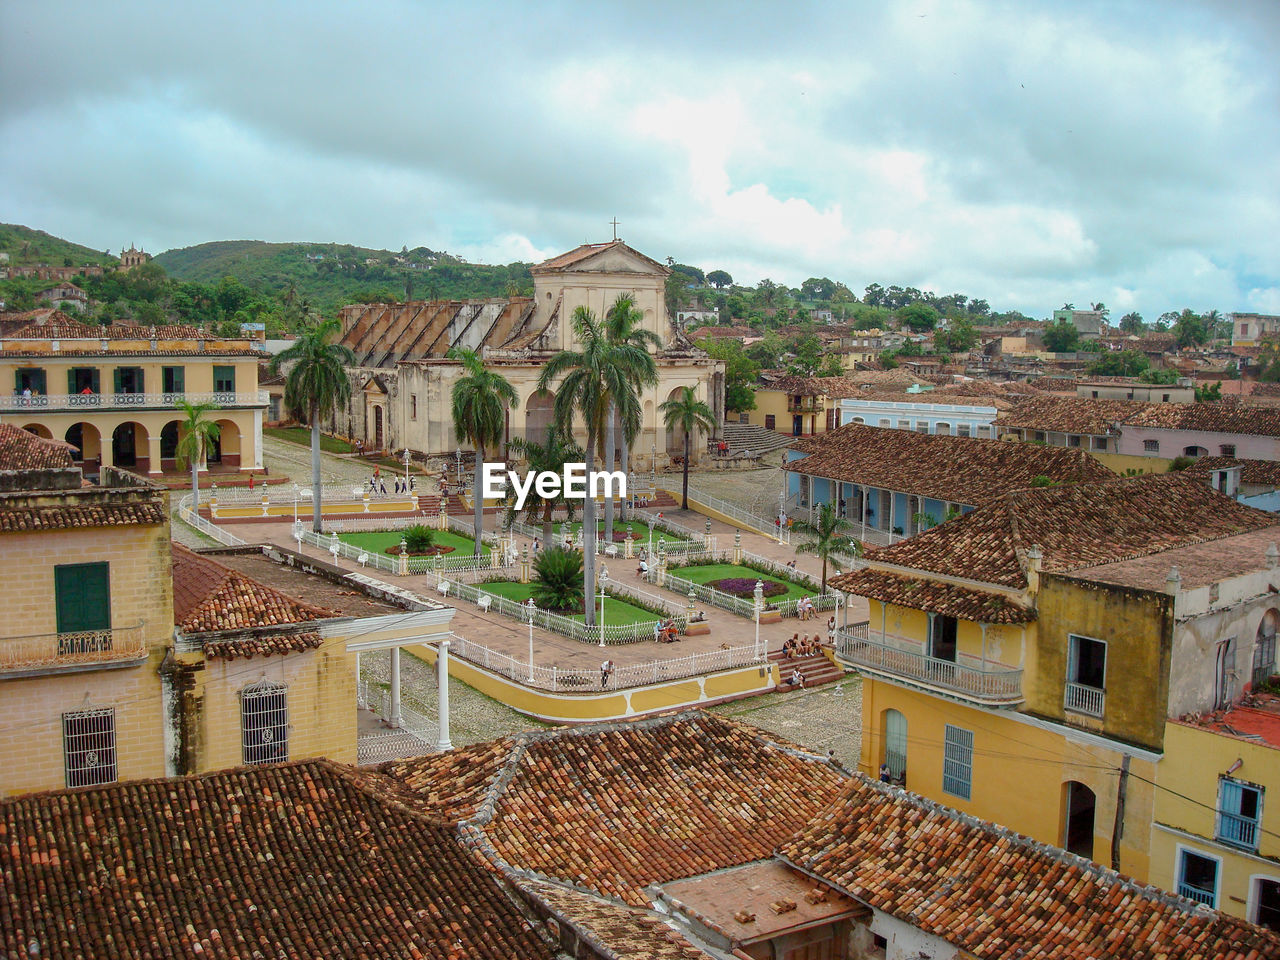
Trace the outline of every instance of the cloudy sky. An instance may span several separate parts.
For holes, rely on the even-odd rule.
[[[729,270],[740,283],[828,276],[860,291],[870,281],[966,294],[1040,317],[1067,300],[1156,315],[1173,306],[1280,313],[1280,6],[1275,0],[1092,2],[900,1],[889,3],[377,3],[70,3],[0,0],[0,221],[18,222],[113,252],[132,241],[154,252],[216,239],[330,240],[383,248],[424,245],[488,263],[536,259],[609,236],[616,215],[621,237],[652,256]]]

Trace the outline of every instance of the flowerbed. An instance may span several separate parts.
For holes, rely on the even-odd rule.
[[[757,580],[753,579],[735,577],[708,581],[705,585],[731,595],[749,600],[753,599]],[[763,596],[767,598],[782,595],[788,592],[788,585],[774,580],[761,578]]]
[[[427,557],[447,554],[455,551],[456,547],[445,545],[436,545],[425,551],[408,551],[407,555],[413,557],[427,556]],[[394,556],[399,556],[402,550],[398,544],[384,548],[384,553]]]

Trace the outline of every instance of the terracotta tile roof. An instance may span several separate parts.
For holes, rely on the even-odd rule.
[[[256,656],[269,656],[319,648],[323,641],[320,634],[312,632],[290,634],[275,634],[249,637],[242,639],[209,641],[203,644],[204,653],[208,659],[233,660],[241,658],[250,659]]]
[[[1216,456],[1199,458],[1186,471],[1201,473],[1209,471],[1238,466],[1242,468],[1241,473],[1241,482],[1245,484],[1280,486],[1280,462]]]
[[[450,793],[459,797],[456,809],[476,811],[465,827],[497,862],[576,884],[636,906],[647,906],[646,885],[760,859],[801,827],[832,797],[845,777],[825,761],[747,725],[694,711],[654,718],[524,734],[511,741],[507,758],[478,804],[478,792],[495,758],[482,754],[480,775],[463,762],[437,768],[430,757],[380,767],[426,797],[433,813],[451,809]]]
[[[666,924],[660,914],[595,896],[587,892],[540,880],[526,880],[519,883],[521,890],[543,904],[558,917],[561,923],[571,925],[580,937],[597,949],[603,957],[620,960],[707,960],[711,955],[694,946],[676,930]]]
[[[1020,490],[1009,493],[977,509],[892,546],[866,550],[866,560],[1018,588],[1028,586],[1021,559],[1032,545],[1038,545],[1043,552],[1042,570],[1060,572],[1150,554],[1180,546],[1222,538],[1275,525],[1276,516],[1239,503],[1211,489],[1203,476],[1177,473],[1118,479],[1108,482]]]
[[[198,339],[218,339],[205,336],[199,327],[192,325],[160,325],[156,326],[124,325],[101,326],[77,320],[60,311],[54,311],[47,316],[34,319],[32,323],[6,336],[5,339],[66,340],[84,339],[99,340]]]
[[[293,598],[175,543],[173,547],[173,584],[175,624],[186,633],[226,631],[301,623],[336,617],[338,613]],[[296,647],[293,637],[276,638],[282,647],[271,652],[285,652]]]
[[[0,499],[0,532],[24,532],[137,525],[167,524],[169,518],[160,504],[143,502],[92,503],[40,506],[9,505]]]
[[[73,465],[71,452],[74,448],[64,442],[44,439],[12,424],[0,424],[0,470],[11,471],[58,469],[70,469]]]
[[[1036,611],[1001,594],[923,578],[913,577],[869,567],[831,578],[828,583],[850,594],[924,611],[937,613],[970,621],[994,624],[1012,624],[1029,622],[1036,619]]]
[[[220,357],[262,357],[262,352],[254,350],[219,346],[217,341],[210,339],[206,350],[178,348],[170,349],[146,349],[110,350],[107,354],[96,348],[84,348],[68,347],[65,343],[55,356],[68,357],[203,357],[209,358]],[[47,359],[51,356],[47,351],[43,352],[19,349],[9,349],[10,344],[6,343],[0,356],[8,358],[40,358]]]
[[[1136,883],[1088,861],[902,791],[858,777],[799,837],[781,846],[781,858],[875,908],[986,960],[1015,957],[1025,960],[1171,960],[1259,960],[1280,955],[1280,935]]]
[[[0,953],[27,956],[29,943],[38,943],[41,957],[244,958],[255,956],[325,958],[394,957],[550,959],[554,954],[520,915],[492,872],[458,842],[452,831],[363,789],[361,775],[326,760],[243,767],[215,774],[164,781],[141,781],[0,800]]]
[[[1151,404],[1124,419],[1124,426],[1280,437],[1280,409],[1244,404],[1229,400],[1215,402],[1180,404]]]
[[[392,761],[378,768],[413,792],[416,804],[421,811],[435,818],[450,822],[464,822],[474,817],[501,772],[511,759],[516,747],[516,739],[503,738],[453,750],[446,753],[431,754],[409,760]]]
[[[542,262],[532,267],[531,272],[555,271],[566,268],[612,248],[622,249],[652,264],[668,275],[671,269],[629,247],[622,239],[608,242],[582,245],[570,251]]]
[[[1115,479],[1112,472],[1082,450],[994,440],[923,434],[910,431],[850,424],[822,435],[791,442],[790,448],[809,455],[786,464],[787,468],[800,473],[978,507],[1014,489],[1028,487],[1037,476],[1046,476],[1061,484]]]
[[[916,393],[881,391],[873,392],[861,391],[856,395],[858,399],[868,401],[927,404],[948,404],[979,407],[994,407],[1000,411],[1012,409],[1015,400],[1008,395],[984,394],[973,392],[964,392],[943,388]]]
[[[1073,396],[1043,396],[1024,400],[1016,404],[1012,411],[1000,415],[995,422],[998,428],[1005,427],[1098,436],[1106,435],[1116,425],[1125,421],[1127,417],[1149,406],[1176,406],[1168,404],[1149,404],[1139,401],[1082,398]]]

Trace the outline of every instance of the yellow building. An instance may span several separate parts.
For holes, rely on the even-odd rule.
[[[0,633],[0,796],[161,776],[166,773],[161,681],[157,671],[172,638],[169,529],[163,490],[124,471],[104,467],[98,484],[85,486],[65,444],[43,440],[13,426],[0,423],[0,581],[3,585]]]
[[[200,773],[238,765],[322,757],[353,764],[357,759],[357,689],[359,651],[391,648],[398,664],[399,647],[447,639],[454,608],[423,600],[412,611],[365,591],[357,579],[340,572],[336,582],[313,571],[325,565],[308,560],[313,573],[269,559],[257,546],[200,555],[176,545],[173,550],[175,654],[163,670],[174,696],[167,706],[174,737],[175,774]],[[398,714],[398,689],[391,702]]]
[[[76,463],[91,475],[110,465],[152,475],[175,471],[180,418],[174,404],[179,400],[216,403],[214,417],[222,430],[208,458],[210,464],[235,469],[261,469],[261,430],[268,399],[257,390],[257,364],[261,356],[247,339],[227,340],[205,337],[198,328],[189,326],[132,327],[87,325],[56,312],[0,339],[0,381],[12,395],[0,397],[0,419],[40,435],[72,444],[79,452]]]
[[[1167,719],[1240,697],[1249,678],[1231,664],[1249,662],[1259,647],[1240,625],[1262,617],[1269,597],[1226,591],[1201,608],[1209,584],[1169,575],[1174,565],[1230,571],[1231,557],[1245,556],[1263,568],[1264,542],[1280,539],[1274,517],[1222,496],[1202,477],[1165,475],[1016,491],[900,544],[867,552],[864,568],[834,580],[839,589],[870,599],[870,620],[839,629],[838,655],[864,674],[862,771],[894,779],[913,791],[1146,880],[1159,874],[1151,832],[1170,747],[1165,743]],[[1224,627],[1222,604],[1231,596],[1234,626]]]
[[[854,380],[844,377],[819,377],[779,376],[762,378],[755,391],[755,408],[749,412],[747,422],[796,437],[807,437],[822,434],[839,426],[840,399],[861,395],[862,390]]]

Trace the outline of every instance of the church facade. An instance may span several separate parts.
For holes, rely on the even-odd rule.
[[[341,309],[342,343],[356,354],[350,403],[334,415],[328,425],[334,432],[362,440],[366,448],[400,451],[406,447],[421,455],[442,456],[470,446],[458,442],[449,409],[452,387],[461,374],[461,364],[446,357],[454,346],[477,350],[487,366],[499,370],[514,386],[520,401],[507,415],[506,438],[544,439],[552,418],[553,394],[537,387],[545,363],[561,349],[576,349],[570,319],[576,308],[583,305],[601,318],[619,294],[630,293],[644,318],[643,326],[659,336],[664,348],[655,355],[660,383],[644,391],[642,430],[632,446],[632,470],[647,470],[654,456],[660,468],[668,457],[683,454],[684,434],[665,430],[659,405],[687,385],[717,413],[717,436],[724,410],[724,365],[690,344],[674,327],[664,305],[665,281],[671,270],[618,240],[583,246],[533,267],[534,295],[480,300],[358,304]],[[707,436],[698,434],[690,445],[695,460],[705,452]],[[585,441],[585,427],[578,421],[574,431],[580,443]]]

